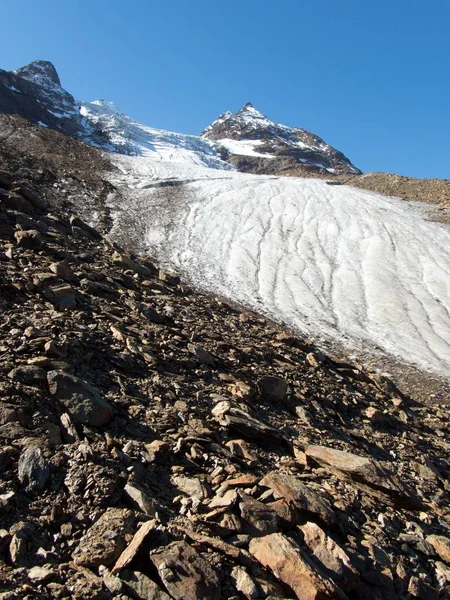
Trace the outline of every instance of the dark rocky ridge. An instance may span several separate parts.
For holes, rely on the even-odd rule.
[[[37,60],[15,71],[15,74],[25,79],[34,81],[40,85],[49,85],[49,83],[61,87],[61,82],[58,74],[54,66],[51,62],[42,60]]]
[[[78,107],[72,95],[61,87],[59,77],[53,65],[46,61],[36,61],[14,72],[10,72],[0,69],[0,114],[20,116],[35,124],[41,123],[48,127],[58,130],[65,134],[72,136],[79,136],[83,131],[83,126],[79,113]]]
[[[3,141],[0,148],[0,299],[1,314],[0,385],[0,592],[2,600],[67,598],[129,599],[292,598],[405,599],[446,597],[450,580],[449,446],[444,409],[408,398],[384,377],[352,364],[339,363],[319,352],[308,340],[300,339],[254,315],[229,306],[219,298],[197,294],[146,259],[126,255],[73,214],[78,198],[85,198],[89,207],[106,192],[100,173],[109,167],[104,155],[88,145],[11,117],[0,120]]]

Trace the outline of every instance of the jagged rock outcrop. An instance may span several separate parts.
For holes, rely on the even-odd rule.
[[[89,184],[102,191],[101,176],[92,174],[85,152],[96,153],[93,149],[48,130],[31,137],[34,150],[22,153],[9,144],[0,146],[0,306],[2,317],[0,325],[0,593],[3,598],[145,599],[150,598],[303,598],[400,599],[445,597],[450,585],[449,540],[450,445],[446,436],[447,416],[444,407],[422,404],[357,365],[341,364],[321,353],[307,340],[299,339],[255,314],[228,305],[220,298],[195,293],[176,277],[163,274],[147,257],[128,256],[73,211]],[[25,188],[42,200],[25,214],[2,199]],[[107,419],[76,419],[77,402],[99,402]],[[78,392],[70,393],[70,405],[52,389],[55,373],[65,374]],[[74,303],[61,306],[46,295],[46,287],[71,286]],[[21,245],[15,233],[34,230],[40,234],[40,246]],[[407,482],[421,502],[403,502]],[[52,161],[36,148],[39,143],[53,146]],[[9,120],[11,135],[23,139]],[[373,419],[373,408],[384,418]]]
[[[6,114],[20,116],[35,124],[55,129],[65,134],[73,136],[81,136],[85,130],[79,111],[79,107],[72,95],[62,88],[60,80],[55,67],[48,61],[38,60],[13,72],[4,71],[0,68],[0,114]]]

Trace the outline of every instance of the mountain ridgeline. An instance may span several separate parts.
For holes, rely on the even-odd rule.
[[[155,159],[185,162],[221,169],[232,169],[253,173],[332,177],[338,175],[355,175],[361,173],[344,155],[327,144],[319,137],[303,129],[290,127],[272,122],[249,103],[235,114],[226,112],[202,132],[201,136],[186,135],[152,128],[134,121],[109,101],[77,102],[72,95],[63,88],[55,68],[50,62],[38,60],[18,70],[11,72],[0,70],[0,113],[20,116],[35,124],[51,128],[106,150],[131,155],[149,156]]]

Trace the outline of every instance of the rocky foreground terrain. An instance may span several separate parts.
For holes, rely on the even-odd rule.
[[[222,299],[194,293],[172,273],[164,273],[147,258],[132,256],[108,241],[109,214],[105,208],[104,231],[95,231],[73,211],[73,198],[85,198],[86,214],[95,197],[97,209],[109,188],[98,173],[110,168],[103,154],[78,141],[10,117],[2,117],[0,159],[0,373],[0,599],[226,599],[433,599],[449,597],[450,567],[450,471],[447,409],[422,403],[401,392],[386,376],[326,357],[308,339],[300,339],[257,316],[226,304]]]

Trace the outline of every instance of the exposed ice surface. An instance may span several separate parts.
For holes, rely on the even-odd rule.
[[[347,186],[328,186],[324,180],[259,176],[203,168],[190,164],[172,164],[116,155],[112,158],[120,171],[112,180],[120,188],[120,196],[109,200],[115,216],[114,234],[122,233],[137,244],[143,243],[151,254],[171,265],[203,290],[215,292],[254,309],[295,329],[314,335],[323,335],[354,348],[378,348],[405,361],[442,375],[450,375],[450,231],[443,226],[428,221],[409,203]]]

